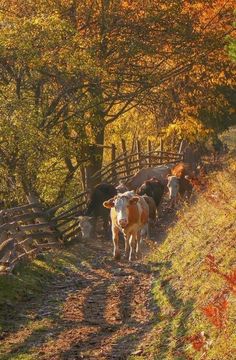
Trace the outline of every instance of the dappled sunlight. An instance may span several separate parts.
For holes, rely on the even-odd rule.
[[[5,359],[11,358],[11,354],[13,354],[16,352],[21,352],[21,348],[24,352],[25,347],[29,348],[31,343],[34,347],[36,342],[41,338],[47,337],[47,333],[52,329],[54,325],[52,320],[48,318],[43,319],[34,321],[34,320],[29,321],[29,323],[19,328],[19,330],[11,333],[7,335],[7,336],[4,340],[4,345],[2,349],[0,345],[0,353],[1,359]],[[28,315],[29,320],[31,315]],[[27,318],[27,315],[24,316]]]

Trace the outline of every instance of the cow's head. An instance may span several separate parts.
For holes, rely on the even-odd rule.
[[[94,232],[94,218],[89,216],[79,216],[78,221],[79,219],[80,230],[81,228],[82,237],[83,239],[87,239],[91,238]]]
[[[137,194],[141,196],[146,194],[147,190],[147,185],[145,181],[144,184],[143,184],[138,188],[137,193]]]
[[[178,192],[179,192],[179,178],[176,176],[168,176],[168,181],[167,185],[169,192],[169,196],[170,200],[176,199],[174,200],[176,200]]]
[[[119,193],[124,193],[128,191],[128,189],[124,182],[120,181],[119,185],[117,186],[116,187],[117,193],[121,194]]]
[[[122,228],[124,228],[128,225],[128,221],[129,209],[131,205],[136,204],[139,200],[139,196],[135,196],[135,193],[132,191],[128,191],[123,194],[119,194],[113,198],[109,199],[110,200],[103,202],[103,206],[107,208],[114,208],[115,212],[116,212],[117,220],[118,225]]]

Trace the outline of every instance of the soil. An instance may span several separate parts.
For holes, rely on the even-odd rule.
[[[166,210],[159,221],[154,239],[143,244],[143,258],[138,261],[129,262],[123,259],[119,262],[112,260],[112,241],[103,238],[87,241],[82,241],[68,250],[79,256],[75,268],[64,268],[62,276],[56,276],[38,299],[33,296],[25,304],[19,304],[15,321],[14,331],[5,333],[1,340],[4,344],[4,355],[0,353],[0,359],[15,359],[16,354],[24,354],[21,359],[59,360],[98,359],[126,359],[131,355],[141,355],[144,350],[141,345],[152,329],[158,316],[158,310],[152,300],[151,289],[154,275],[146,258],[152,248],[158,249],[158,244],[164,240],[166,230],[174,218],[174,213]]]

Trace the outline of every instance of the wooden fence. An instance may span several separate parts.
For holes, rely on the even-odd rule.
[[[146,149],[142,149],[141,144],[139,140],[136,141],[136,147],[134,151],[128,151],[126,148],[126,144],[124,140],[121,139],[122,153],[116,156],[116,148],[114,144],[110,145],[111,151],[111,162],[107,165],[102,167],[102,169],[94,174],[92,177],[95,183],[102,181],[117,184],[120,180],[125,181],[134,175],[134,173],[143,168],[148,167],[152,167],[167,163],[176,163],[182,160],[183,158],[182,152],[168,152],[163,150],[163,143],[164,142],[160,141],[159,149],[152,149],[152,145],[150,140],[147,141]],[[181,144],[180,147],[181,150]]]
[[[110,183],[117,185],[121,181],[126,181],[142,168],[158,166],[158,165],[170,163],[177,163],[182,161],[183,157],[182,153],[167,152],[159,150],[152,150],[150,143],[146,150],[142,150],[139,142],[137,142],[136,150],[132,152],[126,150],[124,141],[122,141],[122,147],[123,151],[112,161],[98,172],[93,175],[94,181],[98,183],[101,181]],[[52,219],[55,225],[62,235],[64,241],[68,241],[75,240],[80,237],[80,229],[78,216],[82,214],[87,204],[90,191],[88,190],[79,195],[71,201],[67,201],[59,207],[55,208],[54,215]],[[159,147],[163,149],[163,145],[162,141]],[[114,148],[113,153],[114,155]]]
[[[31,259],[41,252],[58,246],[62,243],[74,240],[80,238],[80,229],[78,216],[82,214],[87,204],[90,191],[86,190],[71,200],[65,201],[61,204],[49,209],[45,208],[38,202],[0,211],[0,274],[5,274],[10,273],[18,262],[23,259]],[[167,152],[163,151],[163,143],[160,144],[160,149],[156,150],[152,150],[150,141],[148,142],[146,150],[142,150],[139,142],[137,141],[135,151],[127,151],[126,146],[124,141],[122,141],[122,153],[116,156],[115,148],[112,144],[112,161],[98,172],[93,175],[94,183],[102,181],[117,184],[120,180],[125,181],[130,178],[133,174],[142,168],[156,166],[167,163],[175,163],[181,161],[183,157],[181,153]]]
[[[49,219],[47,213],[40,203],[34,203],[0,211],[0,274],[11,272],[15,265],[21,260],[26,258],[30,259],[34,257],[43,250],[46,250],[59,245],[62,238],[59,232],[54,225]]]

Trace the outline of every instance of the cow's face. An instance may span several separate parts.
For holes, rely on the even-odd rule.
[[[116,213],[118,226],[119,225],[121,228],[125,228],[128,224],[128,219],[129,209],[131,205],[137,203],[139,199],[140,198],[136,196],[135,197],[133,192],[131,191],[132,192],[127,192],[124,194],[118,195],[115,197],[103,203],[104,206],[108,208],[114,208]]]
[[[177,195],[179,191],[179,178],[175,176],[168,176],[168,182],[167,186],[169,191],[169,196],[170,200],[175,199],[176,199]]]
[[[141,185],[137,191],[137,194],[141,195],[141,196],[146,194],[147,190],[147,186],[148,185],[145,184]]]
[[[87,216],[79,216],[79,223],[83,239],[87,239],[91,237],[93,234],[94,227],[93,220],[95,220],[91,217]]]
[[[128,191],[128,189],[125,184],[121,183],[116,187],[117,193],[123,194],[121,193],[124,193]]]

